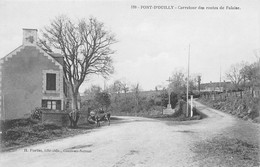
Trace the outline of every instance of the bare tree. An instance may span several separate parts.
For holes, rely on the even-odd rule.
[[[260,61],[258,61],[251,64],[247,65],[245,65],[240,71],[240,73],[243,79],[243,86],[245,87],[252,88],[254,90],[255,87],[259,87],[260,85]]]
[[[123,93],[124,91],[125,99],[125,103],[127,103],[127,99],[126,95],[129,90],[129,87],[127,83],[125,82],[127,81],[121,81],[121,86]]]
[[[231,82],[233,85],[233,89],[239,89],[240,87],[240,85],[243,79],[243,75],[242,77],[240,70],[241,72],[241,70],[245,65],[245,63],[241,62],[243,63],[239,63],[231,65],[231,66],[227,73],[226,74],[226,78],[231,81]]]
[[[95,18],[83,19],[75,23],[66,16],[60,16],[55,19],[51,22],[50,26],[44,28],[43,33],[43,39],[39,41],[44,50],[51,53],[53,49],[61,51],[64,57],[64,74],[67,82],[69,86],[72,97],[72,112],[70,113],[72,124],[72,126],[77,126],[77,119],[78,115],[77,112],[78,108],[77,103],[77,99],[79,92],[79,88],[86,78],[88,76],[92,74],[97,74],[102,75],[105,77],[112,73],[113,73],[113,69],[111,55],[115,52],[109,47],[116,42],[114,35],[110,32],[105,29],[104,24],[100,22]]]

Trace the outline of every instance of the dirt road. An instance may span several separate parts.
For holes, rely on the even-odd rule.
[[[122,117],[122,123],[118,123],[92,130],[91,133],[84,134],[47,143],[24,148],[12,152],[2,153],[0,156],[0,165],[9,167],[13,166],[40,167],[62,166],[75,167],[84,167],[88,166],[97,167],[129,167],[134,166],[143,167],[162,167],[195,166],[199,166],[199,162],[194,158],[194,153],[191,149],[196,142],[212,138],[221,135],[230,135],[239,136],[239,128],[237,128],[237,133],[232,131],[244,123],[251,130],[245,130],[250,137],[245,139],[258,144],[259,126],[236,119],[223,113],[204,106],[196,102],[196,106],[209,117],[202,120],[177,123],[155,120],[154,119],[130,117]]]

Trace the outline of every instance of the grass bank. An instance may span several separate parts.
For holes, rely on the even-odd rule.
[[[260,166],[259,155],[259,147],[258,145],[254,145],[236,138],[219,137],[215,137],[215,138],[206,141],[202,141],[195,144],[192,150],[195,153],[194,160],[200,163],[199,166],[234,166],[247,167]],[[218,164],[213,164],[213,162],[218,162]]]
[[[246,94],[242,97],[238,96],[231,96],[219,99],[205,98],[200,98],[199,101],[204,104],[211,107],[216,109],[233,115],[244,120],[252,120],[253,122],[260,123],[260,119],[259,115],[260,109],[260,98],[258,97],[252,97],[252,95],[250,94]]]

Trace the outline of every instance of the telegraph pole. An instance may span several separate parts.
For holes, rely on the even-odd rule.
[[[187,83],[187,90],[186,94],[187,98],[187,111],[186,116],[188,117],[189,116],[189,112],[188,107],[189,106],[188,102],[189,98],[188,100],[189,90],[189,73],[190,59],[190,43],[189,45],[188,58],[188,70]]]
[[[168,103],[167,108],[170,109],[171,109],[170,98],[170,93],[171,95],[170,90],[170,84],[172,81],[170,77],[169,78],[168,80],[165,80],[169,82],[168,90],[168,94],[169,98],[168,99]]]
[[[222,88],[222,82],[221,84],[222,77],[221,79],[222,75],[221,77],[222,70],[221,72],[222,68],[221,70],[221,57],[220,59],[220,78],[219,87],[219,91],[224,91],[220,88]]]

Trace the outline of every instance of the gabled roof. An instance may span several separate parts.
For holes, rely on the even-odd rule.
[[[52,53],[48,55],[52,56],[57,62],[59,62],[63,67],[64,63],[63,55],[62,55],[58,53]]]
[[[62,60],[56,60],[61,57],[63,56],[61,55],[62,56],[58,56],[58,54],[51,55],[47,53],[37,45],[28,45],[28,46],[32,46],[36,47],[36,49],[50,60],[55,63],[55,65],[59,66],[60,69],[63,69],[63,62],[60,61]],[[22,45],[20,46],[2,58],[1,57],[1,62],[7,61],[10,58],[26,47],[27,45]]]
[[[0,59],[6,61],[7,61],[7,59],[12,57],[14,55],[19,51],[24,48],[24,45],[22,45],[18,47],[9,53],[5,56]]]

